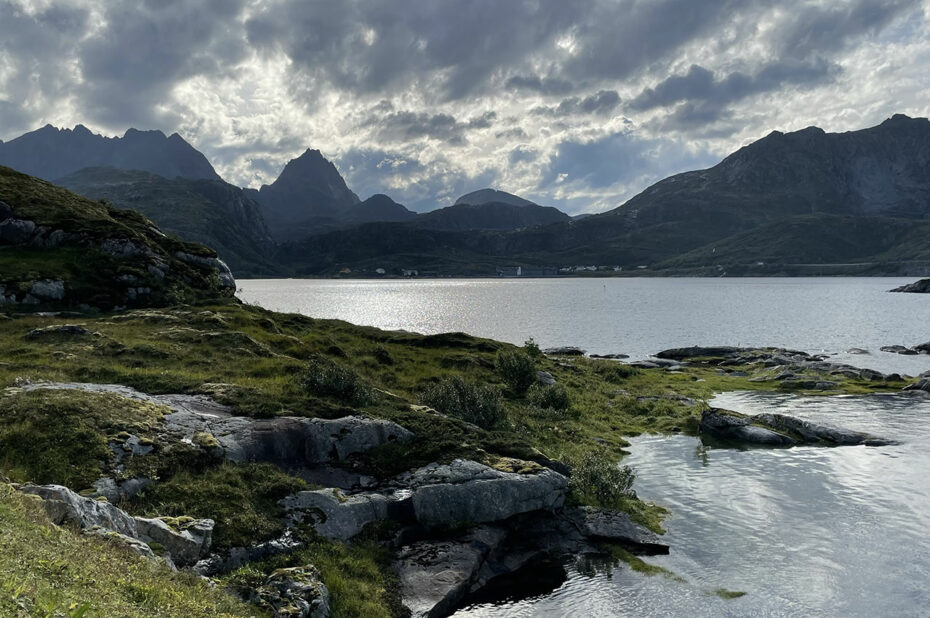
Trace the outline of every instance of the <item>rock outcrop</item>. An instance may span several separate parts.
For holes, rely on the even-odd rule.
[[[24,493],[42,497],[44,508],[52,522],[58,524],[69,523],[86,530],[114,532],[147,545],[150,553],[152,544],[159,544],[175,564],[182,565],[192,565],[208,552],[211,543],[214,520],[206,519],[183,521],[169,521],[176,524],[176,529],[164,520],[134,517],[106,501],[84,497],[63,486],[53,485],[38,486],[24,485],[19,488]],[[137,545],[139,553],[146,553],[144,549]]]
[[[839,446],[850,445],[880,446],[896,443],[866,433],[831,427],[779,414],[762,414],[747,416],[732,411],[714,408],[703,411],[699,427],[702,432],[716,438],[732,441],[763,446],[791,446],[804,444],[809,445]]]
[[[890,292],[903,293],[930,293],[930,278],[925,278],[913,283],[902,286],[889,290]]]
[[[330,618],[330,600],[329,591],[323,583],[318,570],[311,565],[298,567],[277,569],[270,574],[263,585],[253,590],[249,596],[249,600],[264,608],[272,610],[274,618]]]

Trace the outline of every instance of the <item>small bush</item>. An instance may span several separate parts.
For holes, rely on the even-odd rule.
[[[380,364],[385,365],[393,365],[395,361],[388,349],[383,346],[384,345],[379,345],[373,350],[372,355]]]
[[[516,395],[521,396],[537,381],[535,364],[531,356],[519,350],[501,351],[497,354],[495,366],[498,373],[501,378]]]
[[[375,392],[368,386],[364,382],[355,371],[324,357],[314,356],[309,360],[303,382],[303,386],[311,395],[336,398],[344,403],[358,407],[370,404],[376,401],[377,397]]]
[[[479,385],[469,382],[457,375],[423,389],[420,398],[420,402],[444,414],[458,418],[484,428],[491,428],[503,419],[505,414],[499,389],[489,385]]]
[[[542,352],[539,346],[531,336],[530,338],[525,341],[523,346],[525,353],[535,360],[537,360],[543,356]]]
[[[575,499],[582,504],[591,504],[608,508],[622,509],[624,502],[630,499],[635,499],[636,495],[632,488],[635,480],[635,471],[628,466],[622,466],[615,462],[610,453],[605,449],[595,449],[585,453],[574,465],[570,480],[570,488]]]
[[[595,372],[607,381],[613,383],[619,383],[639,373],[636,368],[625,364],[612,361],[597,365]]]
[[[548,409],[559,411],[564,411],[569,409],[571,405],[570,395],[565,387],[560,384],[545,386],[538,384],[534,384],[528,391],[527,397],[531,404],[539,408]]]

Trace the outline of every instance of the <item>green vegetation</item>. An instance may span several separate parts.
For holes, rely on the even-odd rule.
[[[154,484],[127,507],[130,511],[151,516],[189,516],[214,519],[217,523],[214,532],[214,547],[222,548],[247,546],[279,536],[284,532],[283,510],[276,502],[283,497],[308,488],[306,483],[269,464],[244,464],[224,463],[201,470],[181,470],[171,477]]]
[[[626,563],[633,570],[648,576],[662,575],[667,578],[682,583],[686,581],[671,571],[662,567],[648,563],[621,546],[616,544],[605,544],[606,549],[610,555]]]
[[[738,591],[731,591],[724,588],[720,588],[713,591],[717,596],[724,599],[733,599],[742,597],[746,595],[746,592]]]
[[[255,609],[239,602],[221,590],[214,589],[198,577],[190,574],[173,572],[166,566],[141,558],[120,542],[106,538],[85,536],[65,527],[52,526],[36,498],[19,493],[6,483],[0,483],[0,575],[0,616],[62,616],[72,618],[104,618],[116,616],[131,618],[247,617],[261,615]]]
[[[420,397],[420,402],[445,414],[452,416],[489,430],[503,420],[505,413],[499,390],[495,386],[475,384],[464,379],[460,376],[454,375],[424,389]]]
[[[500,377],[516,396],[523,396],[527,391],[537,380],[536,368],[533,358],[528,354],[519,350],[500,350],[496,356],[495,367]]]
[[[527,394],[527,400],[533,405],[539,408],[563,412],[567,411],[571,406],[571,398],[566,388],[559,384],[545,386],[538,384],[534,384],[529,390]]]
[[[312,395],[326,397],[332,397],[343,403],[357,407],[362,407],[376,401],[376,396],[373,390],[365,384],[355,371],[321,355],[315,355],[309,361],[303,384],[307,391]]]
[[[591,504],[611,508],[620,508],[626,500],[636,497],[632,489],[636,473],[628,466],[622,466],[613,461],[607,449],[593,449],[580,457],[573,465],[570,487],[574,499],[581,504]]]

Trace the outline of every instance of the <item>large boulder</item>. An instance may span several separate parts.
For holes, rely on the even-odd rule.
[[[701,431],[717,438],[768,446],[791,446],[798,443],[794,439],[770,429],[754,425],[751,418],[737,413],[722,409],[710,408],[702,413],[700,424]]]
[[[702,432],[721,439],[763,446],[792,446],[798,444],[833,446],[855,445],[876,446],[895,444],[895,442],[864,433],[819,424],[784,415],[767,413],[750,416],[727,410],[711,408],[703,412],[699,427]]]
[[[914,293],[930,293],[930,278],[925,278],[913,283],[898,287],[889,291],[891,292]]]
[[[173,521],[175,528],[161,519],[151,519],[132,516],[107,501],[84,497],[63,486],[53,485],[38,486],[26,484],[19,489],[25,493],[40,496],[43,500],[43,507],[54,524],[70,523],[81,529],[94,529],[114,532],[149,545],[156,543],[162,546],[173,562],[179,565],[192,565],[208,552],[212,539],[214,521],[209,519]]]
[[[622,543],[640,551],[657,554],[669,554],[669,547],[660,541],[658,535],[647,529],[631,521],[626,513],[588,506],[564,508],[563,514],[577,529],[584,536],[588,538],[613,541]]]
[[[730,346],[717,346],[707,347],[694,346],[690,347],[669,349],[660,352],[655,355],[659,359],[667,359],[679,361],[691,358],[704,357],[729,357],[737,355],[741,352],[741,348]]]
[[[293,524],[309,524],[321,535],[327,538],[339,540],[347,540],[357,535],[369,523],[389,518],[393,506],[406,497],[372,492],[347,495],[334,488],[328,488],[311,491],[302,491],[283,499],[279,502],[287,510],[289,521]]]
[[[799,436],[802,442],[806,444],[849,445],[860,445],[877,446],[891,444],[895,442],[875,437],[866,433],[828,426],[811,422],[780,414],[764,413],[751,417],[756,423],[760,423],[777,431],[783,432],[793,436]]]
[[[925,392],[930,393],[930,377],[923,377],[916,382],[905,387],[903,390],[908,391],[921,391]]]

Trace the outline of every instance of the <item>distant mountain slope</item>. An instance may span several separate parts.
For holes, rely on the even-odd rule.
[[[350,190],[334,165],[317,150],[308,149],[299,157],[288,162],[279,176],[271,185],[264,185],[258,190],[249,192],[262,206],[262,211],[269,228],[276,240],[289,240],[306,236],[314,232],[314,227],[327,220],[341,219],[344,209],[360,203],[358,196]]]
[[[0,305],[6,310],[54,310],[66,308],[110,310],[128,306],[160,306],[234,295],[236,287],[230,271],[211,248],[166,236],[153,223],[137,212],[117,209],[84,198],[52,184],[5,167],[0,167]]]
[[[345,208],[340,214],[340,220],[349,223],[388,222],[397,222],[410,221],[417,218],[417,214],[409,210],[386,195],[382,194],[376,194],[359,203]]]
[[[188,240],[202,243],[215,248],[222,259],[227,262],[236,275],[242,277],[273,274],[276,270],[269,260],[272,250],[272,241],[262,218],[259,205],[244,194],[243,190],[220,180],[167,179],[147,172],[109,168],[86,168],[62,178],[56,182],[77,193],[93,200],[104,199],[118,207],[137,210],[154,221],[164,231]]]
[[[46,180],[53,180],[87,167],[108,167],[146,171],[168,178],[181,178],[221,180],[203,154],[195,149],[176,133],[167,137],[160,131],[127,130],[123,137],[109,138],[94,134],[81,124],[72,129],[57,129],[49,124],[42,128],[7,142],[0,142],[0,164]]]
[[[486,188],[463,195],[454,202],[454,205],[458,205],[467,204],[475,206],[491,203],[497,203],[506,204],[514,206],[523,206],[534,205],[534,203],[519,196],[491,188]]]
[[[421,214],[414,223],[419,227],[440,230],[460,231],[469,230],[510,230],[571,220],[569,216],[555,208],[539,206],[531,203],[524,205],[515,205],[499,202],[490,202],[476,205],[462,203]]]

